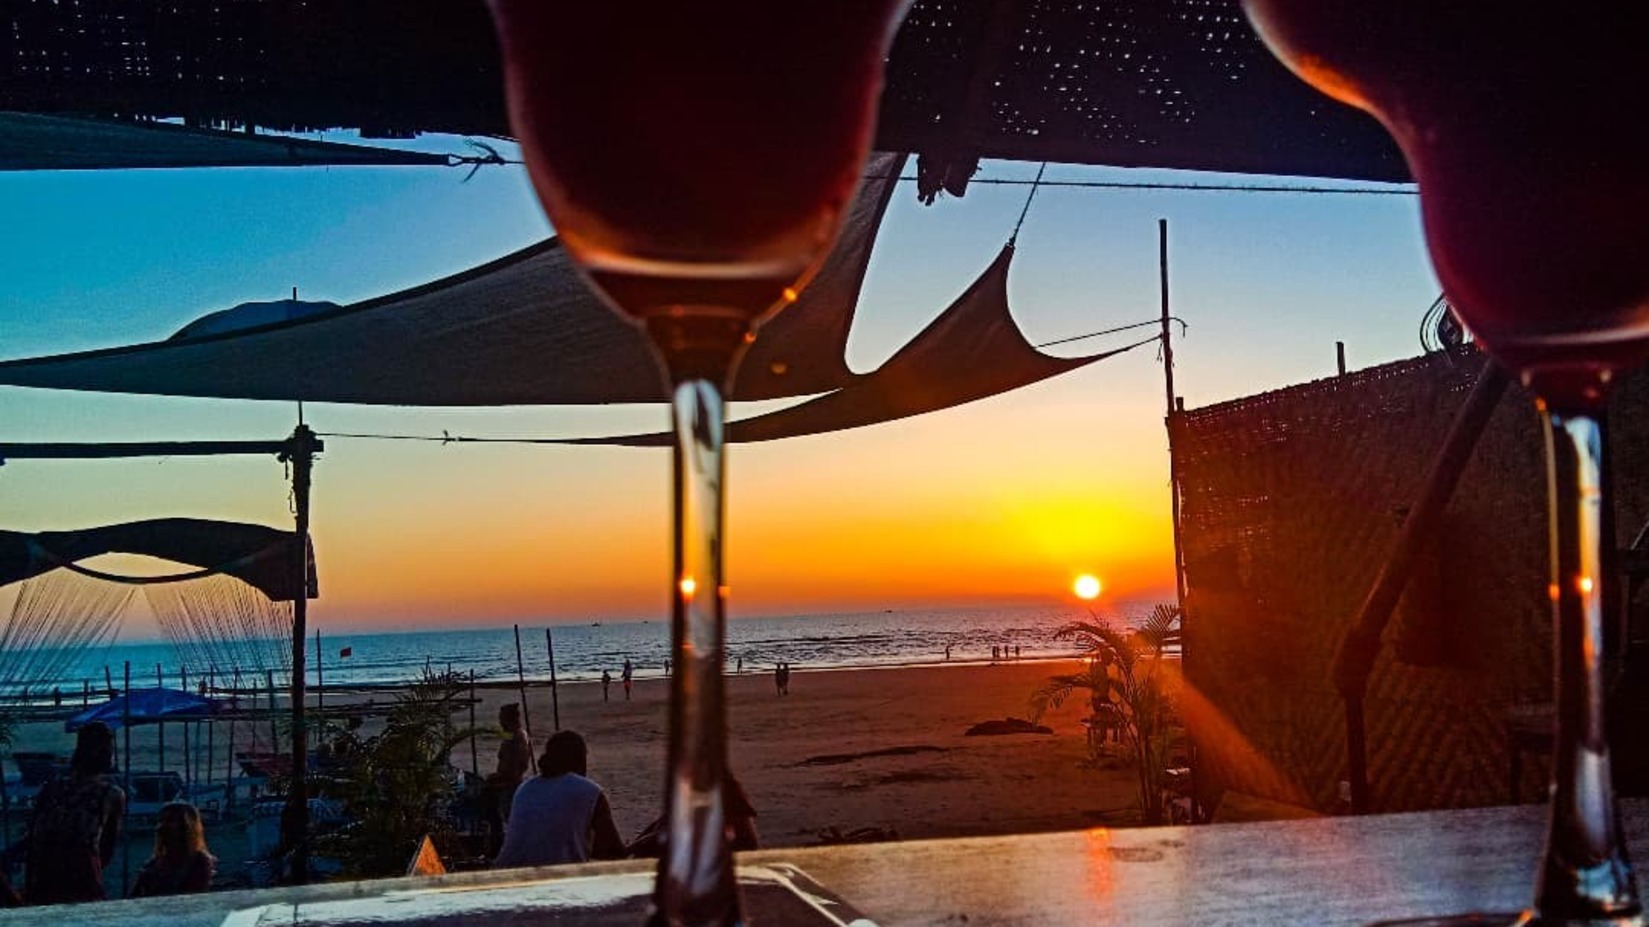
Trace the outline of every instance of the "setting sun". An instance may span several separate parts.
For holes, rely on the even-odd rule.
[[[1095,576],[1088,574],[1083,574],[1076,579],[1073,585],[1073,590],[1078,597],[1085,600],[1091,600],[1097,597],[1103,588],[1100,580]]]

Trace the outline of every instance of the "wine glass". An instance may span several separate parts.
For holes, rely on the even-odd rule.
[[[717,3],[490,0],[503,55],[509,114],[539,198],[568,252],[614,310],[644,328],[671,392],[674,453],[673,673],[666,795],[667,834],[654,891],[655,923],[722,926],[743,920],[726,838],[725,771],[723,513],[723,397],[741,356],[763,318],[793,300],[827,254],[862,173],[872,136],[887,47],[908,0],[842,0],[802,3],[767,0],[721,0]]]
[[[1605,594],[1605,526],[1603,414],[1613,382],[1649,356],[1649,125],[1649,85],[1638,68],[1649,34],[1632,4],[1496,4],[1458,0],[1244,0],[1245,10],[1274,54],[1319,91],[1374,114],[1394,136],[1418,182],[1428,251],[1453,305],[1494,359],[1522,377],[1547,424],[1557,716],[1549,830],[1534,908],[1509,918],[1517,923],[1640,925],[1646,923],[1620,831],[1613,791],[1605,713]]]

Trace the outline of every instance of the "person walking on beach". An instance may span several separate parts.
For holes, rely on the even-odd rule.
[[[632,687],[633,667],[631,661],[627,658],[624,662],[621,673],[621,679],[626,701],[631,701]]]
[[[120,838],[126,799],[124,792],[107,778],[114,766],[114,734],[108,726],[94,721],[80,728],[68,775],[46,784],[36,796],[28,827],[24,896],[31,905],[103,900],[106,896],[103,885],[103,869],[109,865]]]
[[[587,745],[579,734],[565,729],[551,736],[539,761],[539,775],[521,784],[514,798],[504,844],[494,860],[493,868],[554,865],[624,857],[625,848],[604,789],[587,777]]]
[[[788,696],[791,673],[791,668],[788,662],[782,662],[779,667],[777,683],[780,695],[784,696]]]
[[[508,703],[499,708],[499,723],[504,733],[499,745],[497,764],[494,772],[487,778],[483,792],[486,817],[489,825],[489,845],[496,848],[502,842],[513,796],[522,779],[532,769],[533,753],[530,734],[522,724],[519,703]]]
[[[201,816],[194,806],[186,802],[172,802],[163,806],[157,816],[153,854],[141,869],[129,894],[134,898],[200,893],[208,891],[218,862],[208,851]]]
[[[612,678],[610,671],[604,669],[602,673],[601,682],[604,702],[609,701],[609,691]]]

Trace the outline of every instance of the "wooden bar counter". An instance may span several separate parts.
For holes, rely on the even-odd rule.
[[[1529,901],[1544,830],[1545,806],[1524,805],[1472,810],[1195,827],[1083,831],[1052,834],[757,851],[740,857],[741,864],[793,864],[881,925],[950,927],[1114,925],[1361,925],[1372,920],[1467,912],[1515,910]],[[533,870],[456,874],[425,879],[400,879],[0,912],[0,924],[71,924],[170,927],[219,927],[233,911],[278,903],[298,906],[345,899],[367,902],[378,924],[399,924],[392,911],[413,911],[418,898],[438,893],[445,911],[476,909],[463,923],[537,923],[480,913],[512,895],[574,877],[650,871],[650,862],[622,862]],[[1649,801],[1623,804],[1625,827],[1638,859],[1649,859]]]

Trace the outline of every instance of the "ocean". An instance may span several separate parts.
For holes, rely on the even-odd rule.
[[[808,670],[906,666],[945,662],[948,645],[952,662],[988,661],[993,647],[1018,647],[1020,659],[1042,659],[1076,654],[1076,644],[1054,639],[1055,630],[1070,621],[1089,620],[1089,612],[1080,606],[1039,606],[870,612],[733,619],[728,626],[729,669],[741,662],[745,671],[771,670],[780,661]],[[436,671],[474,672],[478,681],[516,679],[517,667],[514,629],[498,628],[333,634],[322,628],[319,652],[325,685],[404,683],[416,678],[426,666]],[[528,680],[550,678],[546,626],[554,638],[556,678],[569,681],[598,679],[605,669],[617,677],[624,661],[630,659],[638,676],[662,675],[669,648],[669,622],[657,620],[525,625],[520,628],[522,667]],[[77,697],[86,683],[95,692],[103,688],[106,668],[116,688],[121,686],[125,664],[130,662],[134,686],[155,686],[158,666],[167,686],[178,686],[185,671],[192,686],[208,667],[186,665],[183,653],[170,642],[113,643],[76,654],[51,684],[60,687],[66,699]],[[1096,615],[1123,627],[1134,626],[1150,612],[1148,606],[1095,609]],[[317,647],[311,634],[308,650],[308,679],[315,681]],[[245,686],[262,685],[262,670],[243,679]],[[28,687],[36,698],[50,691],[36,682]],[[215,667],[223,683],[233,668]]]

